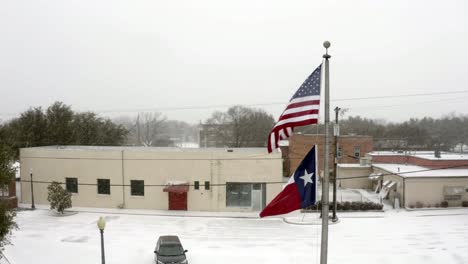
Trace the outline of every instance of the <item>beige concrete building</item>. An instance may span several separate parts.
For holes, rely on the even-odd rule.
[[[395,196],[399,197],[403,206],[408,207],[416,207],[418,202],[425,207],[434,207],[444,201],[448,202],[449,206],[461,206],[463,201],[468,201],[468,169],[430,169],[416,165],[400,164],[373,164],[373,173],[375,181],[375,187],[381,190],[382,196],[387,197],[393,202]]]
[[[190,149],[168,148],[117,147],[62,146],[49,146],[45,147],[25,148],[20,150],[21,170],[21,203],[31,203],[30,173],[32,172],[35,204],[49,204],[47,200],[47,186],[53,181],[61,182],[72,194],[73,206],[114,208],[119,207],[138,209],[216,211],[255,211],[260,210],[279,193],[282,187],[282,162],[280,154],[267,154],[266,149]]]
[[[362,176],[369,176],[372,172],[372,168],[370,165],[352,164],[337,164],[337,184],[340,188],[363,189],[370,189],[374,186],[372,180],[367,177]]]
[[[361,164],[338,164],[337,172],[342,188],[348,188],[371,189],[378,193],[381,199],[388,199],[393,203],[397,197],[401,207],[441,207],[443,202],[451,206],[466,206],[468,202],[468,158],[466,154],[442,152],[436,155],[432,152],[424,151],[413,151],[409,152],[399,151],[379,151],[372,153],[361,159]]]

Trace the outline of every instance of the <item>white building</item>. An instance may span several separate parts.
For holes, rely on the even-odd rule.
[[[264,148],[240,149],[191,149],[169,148],[118,147],[63,146],[47,146],[20,149],[21,171],[21,203],[31,203],[30,173],[32,172],[35,204],[50,204],[47,200],[47,186],[53,181],[61,182],[65,188],[72,193],[73,206],[114,208],[116,207],[165,210],[230,211],[258,211],[277,195],[283,186],[281,153],[269,154]]]

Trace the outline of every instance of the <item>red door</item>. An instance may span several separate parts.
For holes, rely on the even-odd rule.
[[[185,192],[180,193],[174,192],[169,192],[169,210],[187,210],[187,193]]]

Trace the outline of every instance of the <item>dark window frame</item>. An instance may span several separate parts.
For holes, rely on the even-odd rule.
[[[66,177],[65,180],[65,189],[70,193],[78,193],[78,178],[68,177]]]
[[[65,180],[66,190],[71,193],[78,193],[78,178],[74,177],[66,177]]]
[[[208,181],[206,181],[205,180],[204,185],[205,190],[210,190],[210,182]]]
[[[144,186],[144,180],[130,180],[131,189],[130,187],[131,196],[144,196],[144,191],[145,193]],[[136,189],[138,188],[143,188],[140,190]]]
[[[103,195],[110,195],[111,193],[110,183],[110,179],[104,179],[98,178],[97,181],[97,193]]]
[[[199,181],[194,181],[194,188],[195,190],[199,190]]]

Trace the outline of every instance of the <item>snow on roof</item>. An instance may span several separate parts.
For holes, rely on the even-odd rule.
[[[434,151],[374,151],[367,154],[374,156],[412,156],[424,159],[433,160],[468,160],[468,154],[466,153],[440,152],[440,158],[436,157],[435,158]]]
[[[337,164],[338,167],[345,168],[369,168],[372,166],[368,165],[362,165],[358,163],[357,164],[355,163],[351,164],[341,163],[342,164]]]
[[[167,182],[166,180],[166,185],[180,185],[189,184],[189,182],[188,181],[172,180],[168,180]]]
[[[440,177],[468,177],[468,169],[432,169],[424,167],[414,165],[392,164],[373,164],[373,167],[387,171],[387,172],[395,174],[405,178],[431,177],[437,178]]]
[[[162,147],[154,147],[132,146],[81,146],[69,145],[65,146],[59,145],[55,145],[53,146],[46,146],[27,148],[28,149],[60,150],[75,151],[132,151],[155,152],[235,152],[246,152],[267,153],[267,148],[203,148],[196,148]]]
[[[195,142],[179,142],[181,143],[176,143],[175,145],[180,148],[199,148],[199,144]]]

